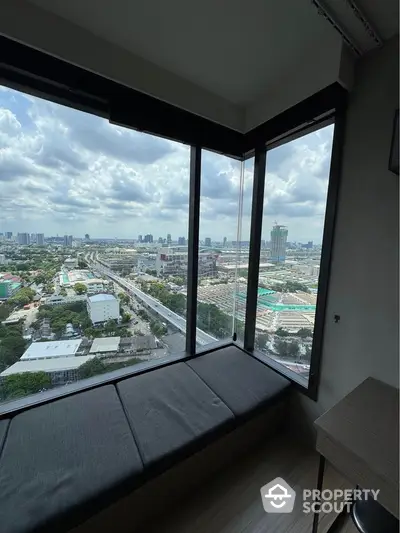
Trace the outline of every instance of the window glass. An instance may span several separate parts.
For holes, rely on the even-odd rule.
[[[185,348],[186,257],[180,258],[178,271],[170,272],[167,267],[172,248],[187,243],[190,148],[178,143],[112,125],[107,120],[12,90],[0,87],[0,372],[0,402],[38,392],[116,369],[162,358]]]
[[[256,348],[267,356],[271,357],[304,377],[308,377],[312,350],[322,244],[334,125],[330,125],[267,152],[261,251],[256,328]]]
[[[197,345],[201,347],[220,340],[231,341],[235,333],[238,338],[243,339],[249,241],[250,213],[253,174],[250,161],[246,163],[204,150],[202,155],[199,239],[199,263],[197,325]]]

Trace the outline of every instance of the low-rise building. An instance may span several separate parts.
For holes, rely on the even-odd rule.
[[[94,339],[91,347],[89,353],[91,354],[106,355],[110,355],[119,351],[121,337],[104,337],[102,338],[98,338]]]
[[[22,287],[22,283],[20,278],[10,273],[0,273],[0,300],[6,300],[11,297]]]
[[[20,358],[21,361],[28,360],[48,359],[59,358],[74,357],[79,352],[79,348],[81,343],[81,339],[77,339],[75,340],[52,341],[46,342],[36,342],[32,343]]]
[[[168,247],[164,247],[159,249],[157,256],[155,265],[158,276],[181,276],[185,277],[187,274],[188,254],[188,250],[186,246],[172,246]],[[198,271],[200,277],[214,277],[217,273],[217,265],[218,253],[211,250],[200,250],[198,258]]]
[[[99,325],[110,320],[119,320],[120,316],[119,301],[113,294],[97,294],[92,296],[87,296],[87,311],[93,325]]]
[[[17,362],[5,370],[0,375],[0,382],[5,378],[12,375],[30,372],[44,372],[50,375],[51,381],[53,386],[59,386],[64,385],[67,383],[78,381],[78,373],[79,369],[82,365],[95,357],[92,354],[87,356],[55,357],[47,359],[21,360]]]
[[[42,303],[46,305],[59,305],[73,303],[77,302],[82,301],[86,302],[88,296],[84,295],[78,295],[68,296],[54,295],[42,300]]]

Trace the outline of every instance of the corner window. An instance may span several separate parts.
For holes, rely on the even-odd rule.
[[[0,86],[0,178],[2,182],[0,244],[0,401],[5,401],[118,369],[162,359],[185,350],[186,322],[187,252],[190,148],[186,145],[113,125],[105,119]]]
[[[260,255],[255,347],[267,360],[271,358],[304,378],[308,379],[315,336],[315,321],[318,298],[322,249],[334,126],[330,125],[275,148],[267,150],[261,249]]]

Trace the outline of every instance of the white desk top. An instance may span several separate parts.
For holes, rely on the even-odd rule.
[[[399,390],[372,378],[368,378],[334,406],[315,421],[318,435],[317,448],[333,465],[338,464],[343,474],[356,484],[364,488],[380,489],[382,484],[382,500],[377,499],[394,514],[398,516],[398,507],[391,502],[398,501],[399,479]],[[379,486],[364,486],[367,481]],[[390,498],[390,503],[386,504],[386,498]]]

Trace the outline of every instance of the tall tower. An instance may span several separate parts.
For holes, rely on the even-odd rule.
[[[288,228],[285,226],[279,225],[275,222],[271,232],[271,262],[278,263],[285,262],[286,256],[286,247],[288,232]]]

